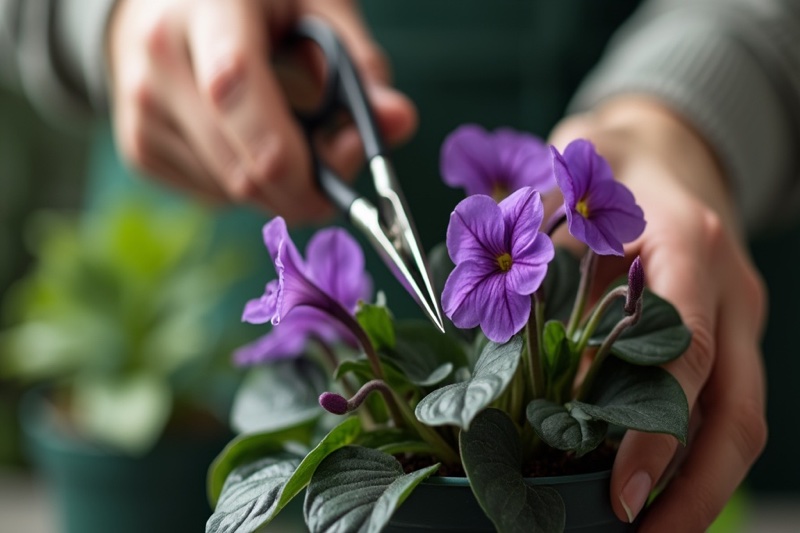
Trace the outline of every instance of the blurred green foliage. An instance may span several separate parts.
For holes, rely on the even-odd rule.
[[[53,383],[67,402],[72,422],[82,435],[133,454],[143,453],[156,442],[175,413],[202,398],[216,364],[228,365],[223,321],[215,320],[214,311],[226,292],[241,273],[242,261],[235,250],[212,248],[212,222],[209,214],[187,205],[156,206],[151,202],[127,199],[81,216],[44,212],[32,217],[25,234],[36,261],[34,269],[8,292],[4,308],[10,328],[0,334],[0,377],[15,377],[28,383],[41,382]]]

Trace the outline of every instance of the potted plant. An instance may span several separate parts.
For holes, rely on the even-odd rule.
[[[207,466],[231,435],[219,414],[229,406],[220,402],[227,357],[223,323],[211,316],[236,275],[234,251],[212,254],[209,216],[189,206],[156,207],[152,202],[133,199],[107,206],[105,211],[80,217],[43,212],[33,221],[29,234],[37,261],[34,270],[10,292],[4,303],[11,326],[0,334],[0,374],[36,386],[22,403],[22,424],[34,460],[53,486],[65,531],[82,533],[116,531],[172,531],[202,527],[209,513],[203,492],[193,489],[192,483],[202,483]]]
[[[668,433],[685,443],[688,423],[688,402],[677,380],[658,366],[682,355],[691,337],[673,306],[645,288],[644,264],[636,257],[627,276],[604,289],[591,286],[598,255],[623,255],[623,243],[632,241],[644,231],[645,219],[629,190],[614,180],[610,168],[587,140],[574,141],[561,153],[529,135],[505,129],[490,133],[476,126],[464,126],[449,136],[441,150],[444,181],[465,188],[469,196],[454,208],[445,245],[431,252],[433,276],[442,288],[442,308],[451,321],[444,336],[426,322],[395,320],[380,296],[371,304],[371,286],[358,245],[341,229],[323,229],[309,242],[304,259],[292,243],[282,219],[276,218],[264,227],[264,240],[278,272],[261,297],[247,303],[242,319],[254,323],[272,322],[274,330],[236,353],[239,364],[257,364],[238,395],[233,416],[241,433],[226,448],[209,470],[208,491],[215,508],[206,532],[249,532],[261,528],[305,489],[304,518],[310,531],[561,531],[565,530],[626,531],[632,526],[617,520],[610,507],[608,488],[615,439],[624,429]],[[587,249],[581,261],[553,246],[550,236],[562,223]],[[549,191],[556,183],[564,203],[546,222],[539,190]]]

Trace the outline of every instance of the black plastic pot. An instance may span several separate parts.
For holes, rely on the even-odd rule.
[[[211,512],[205,494],[205,479],[208,466],[230,438],[230,434],[165,438],[143,457],[131,457],[118,454],[68,434],[56,425],[51,414],[52,409],[43,391],[38,389],[28,392],[21,405],[22,424],[31,458],[46,479],[58,509],[61,529],[65,533],[166,533],[202,531]]]
[[[465,478],[434,477],[421,484],[395,513],[385,533],[395,533],[419,531],[438,532],[494,532],[495,528],[479,506]],[[633,526],[618,520],[611,507],[609,495],[610,470],[605,472],[557,477],[545,477],[527,480],[532,484],[548,486],[557,490],[563,498],[566,509],[566,532],[619,533],[633,531]]]

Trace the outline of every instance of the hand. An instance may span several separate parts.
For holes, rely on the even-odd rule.
[[[122,155],[139,171],[208,199],[251,203],[285,217],[290,222],[318,221],[332,214],[332,208],[313,184],[309,148],[291,111],[272,65],[273,50],[301,14],[312,13],[324,17],[340,34],[361,73],[380,127],[388,143],[396,143],[408,137],[415,128],[416,114],[409,100],[388,86],[388,64],[363,25],[352,0],[163,0],[158,2],[120,1],[109,24],[108,45],[115,134]],[[324,159],[333,169],[346,176],[354,173],[362,159],[360,140],[354,126],[349,125],[328,136],[320,147]]]
[[[622,96],[606,104],[593,113],[566,119],[555,131],[551,142],[561,149],[573,138],[589,138],[609,161],[617,178],[632,190],[645,214],[647,226],[641,238],[627,246],[625,260],[609,258],[598,265],[599,287],[622,274],[635,255],[641,255],[649,288],[674,304],[693,335],[691,344],[684,356],[665,366],[683,386],[692,412],[689,443],[684,450],[672,436],[629,431],[622,441],[614,466],[611,483],[612,506],[620,519],[627,521],[638,515],[653,488],[667,485],[643,518],[640,531],[706,531],[740,483],[766,443],[765,386],[759,343],[765,319],[765,288],[747,254],[723,176],[708,147],[692,129],[660,104],[642,97]]]

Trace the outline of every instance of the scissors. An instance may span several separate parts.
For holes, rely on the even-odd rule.
[[[365,235],[395,276],[414,298],[437,328],[444,333],[443,319],[431,280],[430,271],[405,199],[375,123],[374,115],[353,62],[333,29],[318,17],[302,17],[290,39],[291,43],[305,38],[316,44],[323,53],[327,68],[320,104],[311,112],[296,111],[296,115],[305,132],[313,151],[312,135],[316,129],[322,127],[344,109],[350,114],[361,137],[367,162],[376,190],[377,206],[354,190],[314,154],[314,168],[318,185],[335,206],[346,215],[354,226]]]

